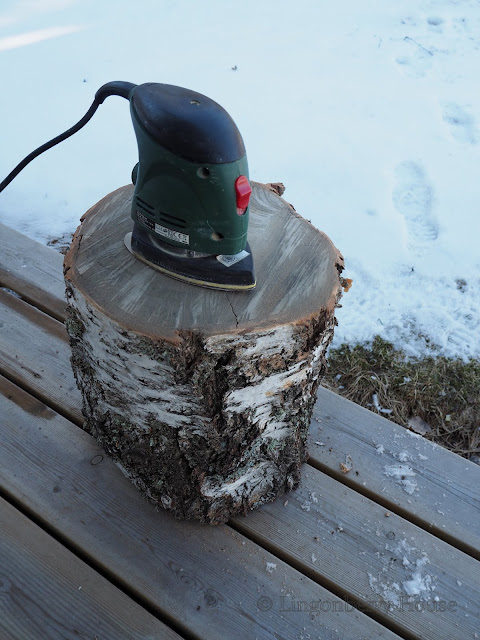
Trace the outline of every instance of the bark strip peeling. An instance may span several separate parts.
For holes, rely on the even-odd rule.
[[[72,366],[84,400],[85,429],[98,439],[107,452],[150,501],[181,518],[192,518],[211,523],[225,522],[232,514],[247,512],[298,486],[301,464],[307,459],[306,440],[316,391],[325,367],[325,352],[333,336],[334,315],[324,312],[318,317],[261,331],[205,337],[198,331],[181,331],[179,344],[150,338],[127,331],[88,302],[72,283],[67,281],[68,318],[67,325],[72,351]]]

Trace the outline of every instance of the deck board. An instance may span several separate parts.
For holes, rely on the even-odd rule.
[[[0,223],[0,286],[22,292],[23,298],[58,320],[65,320],[65,289],[63,279],[63,256],[57,252]]]
[[[0,377],[0,412],[3,417],[0,457],[0,486],[11,501],[18,502],[93,565],[112,577],[164,618],[177,620],[185,631],[199,638],[250,638],[288,640],[298,637],[299,617],[282,611],[282,595],[294,594],[296,600],[304,602],[340,602],[339,598],[246,537],[227,526],[216,527],[175,520],[166,512],[156,512],[142,497],[111,460],[105,457],[92,437],[7,380]],[[300,617],[305,636],[328,638],[333,640],[399,637],[357,610],[347,614],[341,611],[327,611],[311,617],[305,612]],[[272,608],[263,612],[260,598],[272,604]],[[268,562],[276,567],[270,573]]]
[[[442,632],[462,631],[465,635],[473,632],[478,622],[475,600],[480,592],[480,564],[457,550],[397,516],[385,517],[385,509],[313,468],[305,465],[300,489],[246,517],[233,519],[233,527],[274,554],[264,562],[263,573],[267,562],[292,564],[299,570],[328,588],[355,602],[401,634],[420,630],[423,638],[438,638]],[[37,511],[40,498],[44,504],[50,497],[48,522],[52,516],[61,492],[87,492],[81,505],[75,505],[76,514],[85,510],[85,503],[94,505],[95,516],[89,515],[88,532],[105,530],[104,518],[111,520],[114,510],[113,495],[105,489],[120,482],[119,470],[104,459],[101,464],[110,470],[109,475],[94,487],[86,482],[87,474],[95,476],[97,469],[90,463],[100,454],[95,442],[89,442],[91,458],[81,473],[75,473],[74,459],[68,460],[66,451],[59,460],[51,454],[52,449],[72,445],[80,435],[71,431],[76,428],[63,422],[63,432],[38,438],[37,432],[20,435],[13,425],[30,420],[18,413],[26,406],[39,406],[17,392],[18,406],[5,405],[0,396],[0,410],[5,417],[6,429],[4,448],[13,452],[7,459],[0,454],[0,464],[6,475],[16,463],[18,481],[21,455],[30,462],[29,470],[36,456],[38,466],[43,461],[47,468],[42,474],[42,485],[48,489],[43,496],[36,495]],[[419,573],[428,588],[419,595],[429,602],[436,596],[443,602],[457,602],[455,609],[439,616],[437,611],[425,611],[419,619],[417,611],[399,607],[407,593],[402,585],[410,580],[417,563],[429,562]],[[138,525],[147,516],[149,508],[128,482],[128,491],[134,490],[130,504],[130,514]],[[21,486],[16,488],[15,498],[20,499],[20,489],[26,496],[35,492],[39,477],[25,471]],[[112,566],[112,558],[102,558],[90,539],[81,549],[97,562],[105,562],[105,570]],[[176,535],[187,530],[189,523],[177,523],[166,514],[157,514],[150,508],[154,517],[163,517],[169,527],[175,522]],[[69,544],[79,545],[78,535],[85,535],[85,527],[79,526],[80,532],[74,528],[68,532]],[[196,530],[200,540],[210,536],[208,527],[197,525]],[[122,477],[117,500],[127,490],[126,479]],[[163,548],[172,547],[172,540],[167,537],[159,543]],[[132,537],[132,533],[124,523],[121,534]],[[224,584],[214,587],[217,593],[226,593]],[[235,566],[235,551],[230,548],[231,564]],[[184,558],[188,551],[179,548],[178,557]],[[123,508],[118,515],[126,521],[128,517]],[[4,381],[3,386],[12,395],[14,390]],[[199,548],[196,559],[205,554],[205,548]],[[54,429],[51,419],[46,418],[49,430]],[[391,611],[385,611],[385,602],[393,605]],[[80,440],[91,440],[81,431]],[[137,501],[143,508],[139,514],[136,509]],[[403,558],[407,558],[410,566],[403,566]],[[299,589],[290,582],[293,594]],[[2,484],[8,487],[8,479],[3,477]],[[219,542],[216,547],[225,547],[226,542]],[[85,451],[85,443],[77,448]],[[457,581],[462,584],[461,593]]]
[[[480,511],[479,504],[480,466],[469,461],[325,389],[320,389],[309,433],[310,463],[348,486],[357,490],[474,557],[480,560]],[[346,454],[351,456],[352,470],[346,474],[341,471],[340,462],[345,463]],[[390,476],[396,469],[403,469],[409,474],[403,483],[401,477]]]
[[[1,326],[0,357],[0,370],[3,374],[23,388],[27,388],[39,398],[47,400],[48,404],[78,424],[83,424],[83,417],[81,413],[81,400],[70,364],[70,351],[67,334],[63,324],[14,296],[0,289]]]
[[[144,640],[151,639],[180,640],[180,636],[147,612],[4,500],[0,497],[0,638],[9,639],[98,638],[105,640]]]
[[[301,487],[286,496],[287,504],[276,501],[245,517],[234,520],[240,531],[306,574],[321,581],[327,588],[339,590],[352,601],[359,602],[362,608],[373,611],[377,618],[396,625],[400,634],[417,634],[422,638],[452,638],[461,633],[465,638],[472,637],[479,625],[480,563],[400,517],[388,512],[381,506],[307,465],[303,469]],[[417,598],[424,610],[421,614],[406,604],[410,587],[417,591],[410,583],[414,574],[419,578]],[[447,611],[439,615],[439,607],[453,602],[455,611]],[[385,603],[391,604],[391,611],[385,612]]]

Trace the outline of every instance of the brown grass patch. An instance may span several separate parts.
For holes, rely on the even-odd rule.
[[[346,345],[331,350],[328,357],[329,369],[323,381],[324,386],[361,405],[407,428],[411,419],[419,417],[432,429],[424,437],[434,441],[450,450],[467,458],[477,458],[480,454],[480,362],[473,360],[467,362],[440,357],[406,358],[404,353],[377,336],[371,345],[360,345],[352,348]]]

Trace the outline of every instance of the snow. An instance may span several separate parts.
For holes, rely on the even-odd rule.
[[[430,591],[431,587],[432,579],[430,575],[423,574],[422,571],[423,567],[429,562],[427,557],[423,556],[415,561],[415,568],[410,579],[403,582],[402,585],[407,595],[412,596],[421,594]]]
[[[409,598],[414,597],[417,602],[430,599],[430,592],[435,591],[434,578],[426,572],[425,568],[430,562],[426,553],[409,544],[407,540],[403,538],[393,544],[385,544],[385,553],[380,554],[383,566],[379,574],[375,576],[367,571],[369,585],[373,592],[380,596],[393,609],[405,603]],[[392,553],[401,563],[396,563],[394,571],[391,565]]]
[[[417,488],[417,484],[415,478],[416,474],[410,466],[406,464],[398,464],[394,465],[386,465],[384,468],[384,476],[393,477],[396,481],[408,494],[412,495]]]
[[[375,408],[379,413],[388,414],[392,413],[393,409],[382,408],[379,402],[378,395],[373,393],[372,398],[372,403]],[[375,379],[373,376],[371,378]],[[366,405],[369,406],[373,406],[371,405]],[[342,388],[344,387],[340,387],[338,388]]]
[[[229,0],[195,3],[190,0],[144,0],[140,5],[122,0],[98,3],[93,0],[3,0],[0,10],[0,62],[4,96],[0,106],[2,146],[0,180],[33,149],[70,127],[86,112],[97,88],[107,81],[121,79],[137,83],[156,81],[190,87],[220,102],[234,118],[245,140],[252,179],[262,182],[283,181],[287,188],[285,198],[332,239],[347,260],[345,276],[353,279],[353,287],[344,297],[334,344],[364,342],[378,334],[404,348],[409,355],[421,355],[433,345],[435,353],[465,358],[480,356],[480,297],[479,216],[480,92],[475,90],[480,70],[480,3],[475,0],[406,0],[400,2],[342,0],[333,3],[244,0],[240,5]],[[83,131],[35,160],[0,196],[0,221],[44,242],[75,229],[82,214],[107,193],[128,182],[138,153],[126,101],[109,97]]]

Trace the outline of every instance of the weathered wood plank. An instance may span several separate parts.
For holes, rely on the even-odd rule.
[[[394,622],[399,633],[430,640],[441,638],[473,638],[480,625],[480,563],[449,545],[396,515],[390,514],[381,506],[309,466],[305,466],[300,488],[287,496],[287,504],[277,501],[245,517],[236,517],[232,522],[240,531],[286,561],[331,589],[340,589],[368,610],[374,611],[380,620]]]
[[[228,526],[211,527],[192,522],[176,521],[164,512],[155,512],[110,460],[104,457],[93,438],[11,383],[0,377],[0,410],[2,417],[2,446],[0,450],[0,483],[5,493],[13,500],[17,500],[97,566],[118,580],[161,615],[178,620],[182,628],[200,638],[253,638],[277,640],[307,637],[337,640],[398,637],[359,611],[346,612],[340,599]],[[330,603],[328,611],[292,613],[283,606],[288,594],[317,608],[321,602]]]
[[[1,330],[0,353],[0,372],[21,386],[27,388],[62,414],[79,424],[83,424],[83,417],[81,413],[81,398],[76,385],[70,363],[70,351],[67,335],[63,324],[7,292],[0,290],[0,322]]]
[[[310,463],[340,481],[372,498],[476,558],[480,560],[480,507],[479,502],[480,466],[473,463],[325,389],[320,388],[310,428],[309,439]],[[349,473],[342,473],[340,462],[353,467]]]
[[[47,247],[0,223],[0,286],[9,288],[20,293],[25,300],[59,320],[65,320],[65,290],[62,272],[63,266],[63,256]]]
[[[115,587],[0,497],[0,637],[10,640],[43,639],[54,640],[80,638],[98,638],[114,640],[181,639],[178,635]]]

